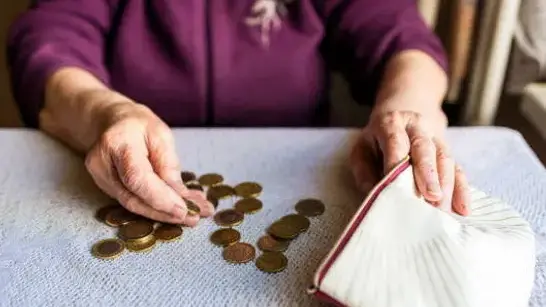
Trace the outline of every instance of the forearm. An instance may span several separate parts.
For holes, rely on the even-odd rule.
[[[434,127],[435,133],[443,133],[447,124],[447,119],[441,108],[444,97],[446,93],[448,84],[447,75],[440,65],[438,65],[434,59],[421,51],[405,51],[392,58],[386,67],[376,100],[373,112],[373,114],[394,111],[412,111],[420,114],[428,119]]]
[[[76,68],[66,68],[58,71],[49,78],[46,85],[44,106],[39,115],[39,123],[40,129],[51,135],[79,152],[87,152],[96,141],[103,130],[107,120],[106,113],[120,103],[129,103],[129,99],[109,89],[90,73]]]

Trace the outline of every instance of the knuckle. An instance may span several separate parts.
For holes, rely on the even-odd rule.
[[[432,141],[428,138],[420,136],[418,137],[416,137],[411,140],[411,146],[413,150],[431,150],[433,149],[433,145]]]

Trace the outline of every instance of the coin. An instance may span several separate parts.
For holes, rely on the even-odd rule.
[[[200,209],[196,204],[189,200],[185,200],[186,202],[187,209],[188,215],[192,216],[195,215],[199,215],[200,213]]]
[[[263,251],[267,251],[282,252],[286,251],[290,243],[290,241],[286,240],[278,240],[273,237],[269,235],[265,235],[260,238],[257,243],[258,248],[262,250]]]
[[[228,227],[235,226],[241,224],[244,218],[244,214],[240,212],[236,211],[232,209],[228,209],[217,212],[214,217],[214,221],[220,226],[230,226]]]
[[[247,214],[251,214],[257,212],[262,209],[263,206],[261,201],[259,199],[255,198],[244,198],[242,199],[237,201],[234,206],[235,210]]]
[[[214,198],[219,200],[227,198],[234,195],[235,193],[234,189],[231,186],[223,184],[219,184],[219,185],[212,186],[207,192],[207,194]]]
[[[257,197],[262,191],[262,187],[260,184],[253,182],[244,182],[239,184],[234,187],[236,194],[237,195],[244,198],[253,197]]]
[[[157,239],[152,235],[151,237],[150,235],[148,240],[140,241],[142,240],[134,241],[128,241],[126,245],[127,249],[134,252],[142,252],[150,250],[155,246]]]
[[[298,236],[300,232],[300,227],[299,229],[297,225],[288,223],[287,222],[282,220],[279,220],[275,222],[268,228],[268,233],[277,238],[285,240],[289,240],[293,239]]]
[[[181,178],[184,183],[187,183],[196,180],[196,174],[190,171],[182,171],[181,174]]]
[[[116,205],[108,205],[101,208],[96,212],[96,218],[100,221],[104,223],[106,222],[106,216],[112,211],[122,207],[118,204]]]
[[[105,223],[110,226],[114,227],[118,227],[120,226],[139,219],[139,216],[131,212],[120,206],[120,207],[111,211],[106,215],[105,219]]]
[[[320,200],[309,198],[310,199],[305,199],[301,200],[296,204],[295,208],[298,213],[302,215],[310,217],[317,216],[323,214],[325,210],[325,206],[324,205]]]
[[[146,237],[154,232],[154,228],[153,224],[148,221],[142,220],[133,221],[121,226],[119,230],[119,236],[123,239],[128,241],[131,240],[137,240]]]
[[[187,186],[186,187],[191,190],[197,190],[204,191],[203,187],[200,184],[196,183],[189,183],[185,185]]]
[[[93,245],[92,249],[92,253],[95,257],[103,259],[111,259],[116,257],[120,255],[123,251],[125,247],[124,242],[118,239],[106,239],[98,242]]]
[[[238,263],[236,264],[245,263],[251,261],[255,258],[255,249],[251,244],[238,242],[223,249],[223,258],[227,261],[231,263]]]
[[[298,228],[300,233],[308,230],[310,226],[310,222],[309,219],[302,215],[298,214],[291,214],[281,218],[281,221],[291,224]]]
[[[180,226],[176,225],[168,224],[163,224],[156,229],[155,228],[154,236],[158,239],[164,241],[171,241],[177,239],[182,235],[183,231],[183,230]]]
[[[256,259],[256,267],[262,271],[270,273],[277,273],[282,271],[286,268],[288,261],[285,255],[280,252],[265,252]]]
[[[236,230],[231,228],[225,228],[217,230],[216,231],[212,233],[210,239],[213,244],[218,245],[224,247],[231,245],[239,241],[241,237],[240,233]]]
[[[214,208],[217,208],[219,204],[219,200],[216,198],[215,198],[211,195],[207,195],[207,200],[212,203],[212,206],[213,204]]]
[[[224,179],[220,174],[213,173],[210,173],[200,176],[198,180],[201,185],[208,186],[213,186],[222,183]]]

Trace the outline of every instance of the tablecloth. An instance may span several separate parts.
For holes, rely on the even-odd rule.
[[[242,240],[254,244],[272,221],[291,212],[296,201],[305,197],[321,198],[327,206],[326,214],[313,219],[309,231],[292,243],[286,254],[289,260],[288,268],[280,274],[267,274],[257,270],[254,264],[231,265],[222,260],[221,249],[209,243],[209,235],[218,228],[211,219],[202,220],[197,228],[185,228],[182,240],[158,245],[149,253],[126,253],[114,261],[98,260],[91,255],[90,248],[98,240],[115,236],[116,231],[93,218],[96,209],[108,203],[108,198],[97,189],[83,167],[83,159],[50,138],[36,131],[24,130],[0,130],[0,306],[304,306],[313,306],[320,303],[304,293],[320,261],[325,256],[364,197],[354,187],[347,163],[347,155],[357,130],[335,129],[186,129],[174,131],[182,167],[200,174],[207,172],[220,172],[229,184],[250,180],[260,182],[264,188],[261,200],[265,203],[262,212],[249,216],[237,229],[242,233]],[[503,128],[481,127],[477,128],[451,128],[448,135],[453,154],[468,174],[471,184],[509,203],[530,221],[537,236],[537,271],[531,306],[546,306],[546,171],[519,133]],[[219,208],[229,208],[231,201],[224,201]]]

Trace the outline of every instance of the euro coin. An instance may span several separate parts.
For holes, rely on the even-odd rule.
[[[103,259],[112,259],[118,256],[122,253],[125,248],[124,242],[118,239],[106,239],[100,241],[93,245],[92,249],[92,253],[95,257]]]
[[[148,221],[144,220],[139,220],[137,221],[133,221],[121,226],[119,230],[119,236],[124,240],[128,241],[141,239],[150,235],[154,232],[154,225]]]
[[[258,240],[257,245],[259,249],[265,252],[269,251],[276,252],[282,252],[286,251],[290,243],[290,241],[286,240],[278,240],[273,237],[269,235],[264,235],[266,236],[263,236]]]
[[[131,212],[120,206],[120,207],[111,211],[106,215],[105,222],[108,225],[114,227],[118,227],[127,223],[138,220],[140,217],[137,215]]]
[[[210,187],[207,193],[211,197],[219,200],[227,198],[233,196],[235,193],[232,187],[228,185],[222,184],[221,184]]]
[[[157,228],[154,232],[154,236],[159,240],[164,241],[170,241],[178,239],[183,234],[183,230],[180,226],[176,225],[168,224],[163,224]]]
[[[300,233],[308,230],[310,226],[310,222],[309,219],[302,215],[298,214],[291,214],[281,218],[281,221],[283,221],[289,224],[293,224],[294,226],[298,228]]]
[[[226,247],[223,251],[223,258],[228,262],[237,264],[246,263],[253,260],[255,257],[255,249],[251,244],[238,242],[232,245]]]
[[[324,205],[320,200],[309,198],[310,199],[305,199],[301,200],[296,204],[295,208],[298,213],[305,216],[310,217],[317,216],[323,214],[325,210],[325,206]]]
[[[157,240],[156,239],[153,235],[152,235],[147,238],[150,238],[146,240],[128,241],[126,244],[127,249],[134,252],[142,252],[151,250],[155,245]]]
[[[196,180],[196,174],[190,171],[182,171],[181,174],[181,178],[184,183],[187,183]]]
[[[246,214],[250,214],[255,213],[262,209],[263,206],[261,201],[259,199],[255,198],[244,198],[242,199],[237,201],[234,206],[235,210]]]
[[[214,221],[220,226],[232,227],[241,224],[244,218],[244,214],[235,210],[231,209],[228,209],[217,212],[214,217]]]
[[[186,187],[191,190],[195,190],[204,191],[203,187],[199,184],[197,183],[193,183],[189,182],[191,183],[186,184]]]
[[[236,230],[231,228],[222,228],[224,229],[215,230],[217,231],[213,232],[210,238],[211,242],[216,245],[224,247],[231,245],[239,241],[241,237],[240,233]]]
[[[289,240],[293,239],[298,236],[300,232],[300,228],[297,227],[297,225],[288,223],[287,222],[282,220],[279,220],[270,225],[268,229],[268,233],[274,237],[280,239],[285,240]]]
[[[255,182],[242,182],[234,187],[237,196],[243,197],[244,198],[253,197],[257,197],[262,191],[262,186],[259,184]]]
[[[106,217],[108,214],[109,213],[119,208],[122,208],[121,205],[117,204],[118,205],[108,205],[101,208],[96,212],[96,218],[100,221],[104,223],[106,222]]]
[[[282,271],[286,268],[288,261],[285,255],[280,252],[265,252],[256,259],[256,267],[262,271],[269,273],[277,273]]]
[[[189,216],[199,215],[200,213],[200,209],[196,204],[189,200],[185,200],[186,202],[187,211]]]
[[[216,198],[215,198],[211,195],[207,195],[207,200],[215,207],[213,208],[217,208],[219,204],[219,200]]]
[[[223,182],[224,178],[219,174],[213,173],[209,173],[201,176],[200,176],[198,180],[201,185],[206,186],[212,186],[217,185]]]

